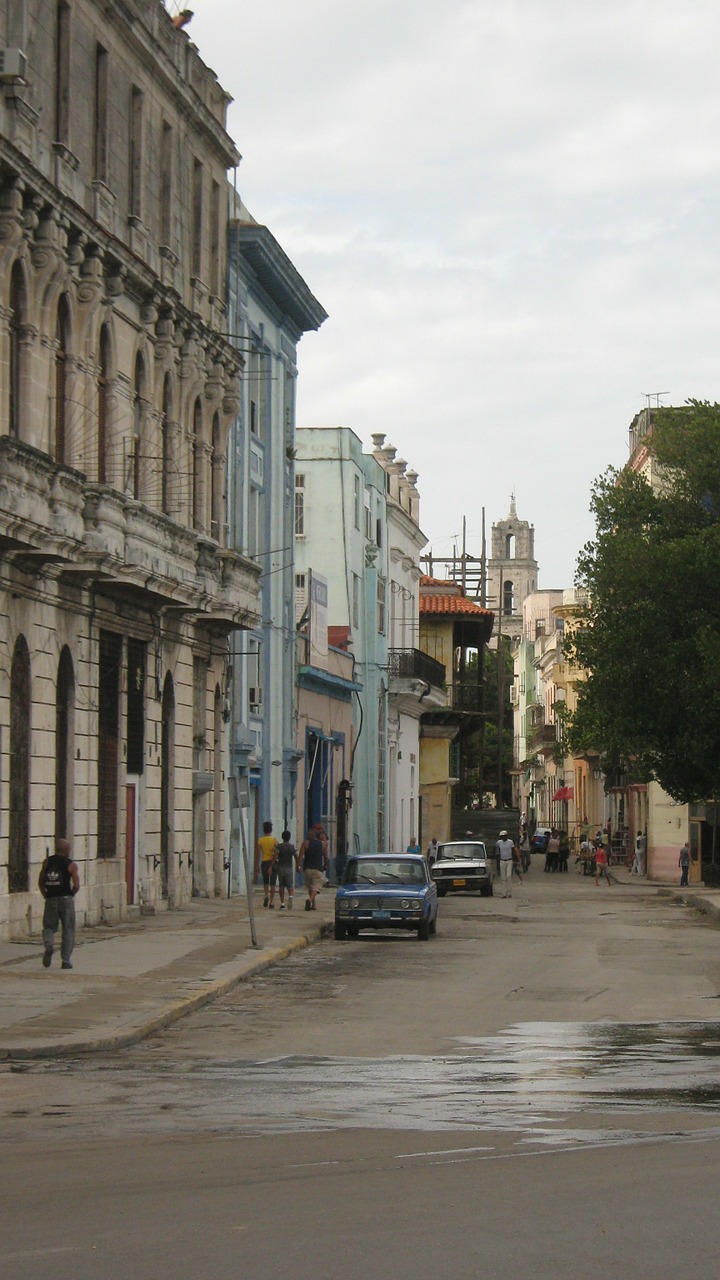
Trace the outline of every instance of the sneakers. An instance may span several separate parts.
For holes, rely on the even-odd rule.
[[[42,959],[42,963],[45,968],[49,968],[51,964],[53,952],[52,948],[46,948],[43,955]]]
[[[269,909],[275,909],[275,905],[274,902],[269,902],[271,903],[267,904],[269,907]]]
[[[285,910],[285,903],[283,902],[281,902],[280,906],[280,910]]]
[[[312,908],[312,905],[309,899],[307,900],[306,900],[304,909],[309,912]]]
[[[71,961],[63,961],[60,967],[64,970],[71,970],[73,967]]]
[[[268,904],[268,899],[269,898],[265,897],[263,902],[263,906],[264,908],[268,908],[269,902]]]
[[[288,910],[292,910],[293,906],[293,895],[289,895],[288,902],[287,904]]]

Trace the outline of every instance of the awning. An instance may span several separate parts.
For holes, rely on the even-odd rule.
[[[574,799],[574,788],[571,786],[564,786],[557,789],[552,798],[554,802],[563,801],[569,801]]]

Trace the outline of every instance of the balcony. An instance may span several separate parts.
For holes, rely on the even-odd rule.
[[[443,688],[445,683],[445,668],[443,664],[418,649],[390,649],[389,654],[389,676],[391,680],[423,680],[433,688]]]
[[[556,725],[543,723],[535,726],[529,730],[527,738],[527,747],[530,753],[540,753],[546,755],[551,755],[557,744]]]

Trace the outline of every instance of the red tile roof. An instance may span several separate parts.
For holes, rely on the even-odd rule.
[[[419,608],[420,614],[437,614],[449,616],[467,616],[472,615],[478,618],[493,620],[494,616],[493,612],[480,606],[461,594],[445,593],[428,593],[420,592]]]

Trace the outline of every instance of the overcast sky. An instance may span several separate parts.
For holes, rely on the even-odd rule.
[[[470,551],[479,554],[482,506],[488,525],[505,516],[514,490],[519,515],[535,524],[541,587],[571,586],[578,549],[594,532],[588,508],[591,481],[610,464],[622,465],[627,458],[627,429],[647,393],[664,392],[664,404],[720,397],[718,386],[720,112],[717,3],[707,0],[604,0],[596,7],[565,0],[285,0],[262,6],[230,0],[191,0],[195,15],[187,31],[233,98],[228,128],[244,158],[238,172],[238,191],[256,219],[268,225],[330,315],[324,326],[299,344],[299,424],[347,424],[370,448],[372,431],[382,431],[419,474],[422,526],[436,555],[451,551],[466,515]]]

